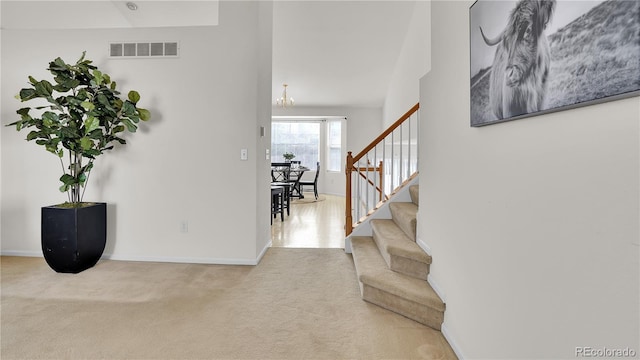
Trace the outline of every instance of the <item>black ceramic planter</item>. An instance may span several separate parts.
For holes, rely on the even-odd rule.
[[[42,207],[41,239],[44,258],[51,268],[57,272],[66,273],[78,273],[94,266],[102,256],[106,243],[106,224],[107,218],[106,203],[94,203],[88,206],[75,208],[63,208],[55,206]]]

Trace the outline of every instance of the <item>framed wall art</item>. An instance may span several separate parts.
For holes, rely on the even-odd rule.
[[[640,0],[581,1],[577,0],[528,0],[512,1],[478,0],[470,7],[470,116],[471,126],[482,126],[632,96],[640,95]]]

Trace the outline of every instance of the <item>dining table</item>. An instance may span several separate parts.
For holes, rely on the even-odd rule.
[[[289,197],[295,197],[300,199],[304,199],[299,182],[303,175],[309,168],[302,166],[272,166],[272,182],[284,182],[291,183],[291,189]]]

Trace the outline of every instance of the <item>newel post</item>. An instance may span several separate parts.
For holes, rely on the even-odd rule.
[[[345,208],[345,236],[350,235],[353,229],[352,208],[352,186],[351,182],[352,178],[351,174],[353,167],[353,158],[352,153],[350,150],[347,155],[345,171],[346,175],[346,192],[345,201],[346,199]]]

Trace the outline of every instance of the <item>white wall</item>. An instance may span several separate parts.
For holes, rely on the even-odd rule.
[[[632,348],[640,355],[639,245],[639,137],[640,101],[638,97],[479,128],[469,127],[469,75],[468,12],[472,1],[433,1],[432,6],[432,70],[421,82],[422,127],[421,136],[419,239],[429,245],[433,258],[431,279],[441,291],[446,301],[444,331],[465,358],[474,359],[575,358],[576,347]]]
[[[387,128],[416,104],[419,100],[419,79],[428,72],[431,66],[430,52],[431,32],[430,21],[431,1],[417,0],[409,25],[406,36],[392,75],[383,107],[383,129]]]
[[[108,202],[109,230],[106,254],[121,259],[232,263],[254,263],[269,240],[268,188],[256,185],[259,171],[267,174],[267,161],[256,155],[259,147],[258,126],[270,122],[270,84],[271,70],[270,37],[263,30],[270,27],[269,8],[256,2],[220,2],[220,26],[209,27],[101,30],[2,30],[2,98],[1,123],[6,124],[16,119],[15,111],[22,105],[12,97],[27,82],[27,74],[39,78],[49,77],[45,69],[49,62],[59,55],[69,62],[75,61],[83,51],[118,83],[124,93],[130,89],[137,89],[142,97],[140,105],[151,110],[153,119],[132,136],[127,136],[128,143],[97,160],[85,200]],[[23,141],[27,134],[4,128],[2,132],[2,253],[40,255],[40,207],[64,201],[65,197],[57,191],[60,166],[55,157],[34,144]],[[111,60],[107,58],[108,41],[175,40],[180,41],[180,57],[176,59],[151,59]],[[248,148],[249,161],[240,161],[240,148]],[[188,221],[188,233],[180,233],[181,221]],[[257,206],[257,201],[264,202],[265,206]]]
[[[258,121],[254,134],[257,144],[255,152],[251,156],[256,159],[255,163],[257,169],[255,182],[257,197],[256,211],[258,235],[256,239],[256,258],[260,258],[262,254],[271,243],[271,211],[270,207],[271,201],[271,192],[265,190],[270,188],[270,160],[265,158],[265,150],[270,148],[271,138],[270,132],[272,105],[272,59],[273,17],[273,2],[267,1],[259,1],[258,36],[259,41],[258,58],[258,74],[257,99],[258,103],[256,116]],[[265,129],[264,136],[261,136],[260,127]],[[264,216],[265,212],[268,216]]]
[[[305,107],[298,106],[286,109],[273,109],[273,116],[333,116],[346,117],[346,142],[345,147],[346,151],[352,151],[354,155],[366,146],[382,132],[382,110],[379,108],[355,107]],[[339,172],[323,172],[318,181],[319,192],[324,193],[343,196],[345,195],[346,180],[344,171]]]

